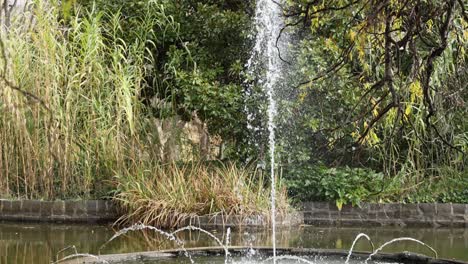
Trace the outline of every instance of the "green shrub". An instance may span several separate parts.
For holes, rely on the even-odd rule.
[[[450,203],[448,202],[457,203],[468,203],[468,173],[462,173],[450,168],[438,168],[440,176],[430,177],[426,177],[419,181],[420,182],[411,181],[411,175],[399,176],[401,179],[399,184],[389,189],[393,189],[395,191],[389,193],[392,200],[404,202],[416,203],[418,202],[423,203],[427,202],[430,203],[435,202]]]
[[[330,168],[320,165],[315,166],[301,167],[288,171],[288,177],[287,184],[290,196],[299,201],[335,201],[338,208],[341,208],[343,204],[349,204],[358,205],[363,201],[371,201],[375,200],[376,195],[380,193],[383,189],[383,174],[375,172],[369,169],[342,167],[344,168]]]

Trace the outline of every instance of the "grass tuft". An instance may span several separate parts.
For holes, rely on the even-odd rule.
[[[163,227],[174,227],[191,217],[219,214],[226,216],[235,215],[245,216],[256,215],[263,215],[269,218],[270,202],[270,189],[266,188],[263,178],[256,175],[255,171],[249,168],[239,166],[233,163],[227,164],[207,164],[193,162],[180,165],[174,163],[156,167],[150,171],[142,171],[136,175],[126,175],[117,177],[119,194],[117,196],[127,214],[117,222],[126,224],[138,222]],[[283,213],[288,210],[288,206],[285,189],[278,185],[277,200],[278,213]]]

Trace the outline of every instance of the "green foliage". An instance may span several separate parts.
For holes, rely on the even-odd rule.
[[[417,181],[407,175],[402,175],[395,178],[398,180],[389,185],[384,195],[383,196],[395,201],[414,203],[430,203],[435,202],[450,203],[467,203],[468,201],[468,176],[465,172],[461,174],[452,168],[440,168],[444,176],[435,177],[429,177]]]
[[[207,122],[209,131],[220,136],[226,141],[242,142],[245,137],[245,115],[243,109],[243,81],[241,73],[250,51],[248,37],[250,26],[250,18],[246,12],[252,3],[235,0],[211,1],[177,1],[155,0],[133,1],[96,1],[80,0],[76,1],[88,9],[107,10],[113,13],[120,11],[124,18],[120,38],[130,43],[144,35],[148,40],[145,45],[150,56],[155,59],[147,66],[146,78],[147,84],[142,92],[141,97],[153,115],[159,118],[166,118],[172,115],[180,115],[186,120],[191,119],[194,113],[203,121]],[[144,26],[143,20],[154,21],[151,27]]]
[[[455,203],[468,203],[468,178],[466,174],[461,175],[456,171],[449,168],[443,169],[445,177],[427,178],[423,180],[418,180],[407,174],[400,174],[392,178],[384,178],[383,173],[378,173],[369,169],[344,167],[338,168],[329,168],[323,165],[309,166],[305,165],[291,168],[285,170],[286,178],[286,183],[290,197],[297,202],[302,201],[334,201],[339,209],[343,204],[349,204],[358,205],[362,202],[391,202],[414,203],[426,203],[439,202],[446,203],[450,202]]]
[[[302,167],[296,169],[287,170],[288,179],[286,181],[290,196],[301,201],[335,201],[338,208],[345,204],[359,205],[361,202],[372,201],[376,201],[376,194],[380,193],[383,188],[384,181],[383,174],[367,169],[343,167],[344,168],[328,168],[322,165]]]

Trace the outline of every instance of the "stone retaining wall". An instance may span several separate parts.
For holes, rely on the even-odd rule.
[[[27,200],[0,200],[0,220],[21,221],[60,222],[108,222],[116,220],[119,216],[117,212],[116,207],[112,201],[108,200],[65,201],[49,201]]]
[[[321,202],[305,202],[300,212],[277,217],[277,223],[279,227],[295,226],[300,224],[334,226],[364,226],[368,225],[377,226],[393,225],[415,227],[457,227],[468,228],[468,204],[456,204],[448,203],[444,204],[432,203],[408,204],[391,203],[387,204],[376,204],[362,203],[361,207],[343,206],[341,212],[333,203]],[[0,200],[0,220],[21,221],[68,222],[113,222],[120,216],[117,210],[117,206],[111,200],[63,201],[10,200]],[[221,215],[196,217],[186,220],[182,225],[193,225],[207,228],[244,226],[245,227],[263,227],[268,225],[268,218],[261,216],[242,217],[238,216],[225,217]]]
[[[362,203],[360,207],[353,207],[349,205],[343,206],[341,212],[334,203],[320,202],[308,202],[303,204],[304,224],[318,225],[357,226],[364,226],[369,225],[376,226],[393,225],[415,227],[455,227],[468,228],[468,204],[436,203],[402,204],[397,203],[381,204],[376,204]]]

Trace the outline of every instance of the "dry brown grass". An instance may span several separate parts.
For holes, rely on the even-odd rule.
[[[260,214],[269,217],[270,203],[270,189],[265,187],[265,183],[263,177],[257,177],[253,170],[233,164],[206,165],[202,163],[191,163],[183,165],[170,164],[156,167],[151,171],[144,171],[136,175],[130,175],[118,177],[119,193],[117,197],[126,213],[117,223],[133,223],[138,222],[163,227],[174,227],[190,217],[205,215],[222,214],[226,216],[233,215],[247,216]],[[278,185],[277,200],[278,213],[284,212],[289,209],[285,189]]]

